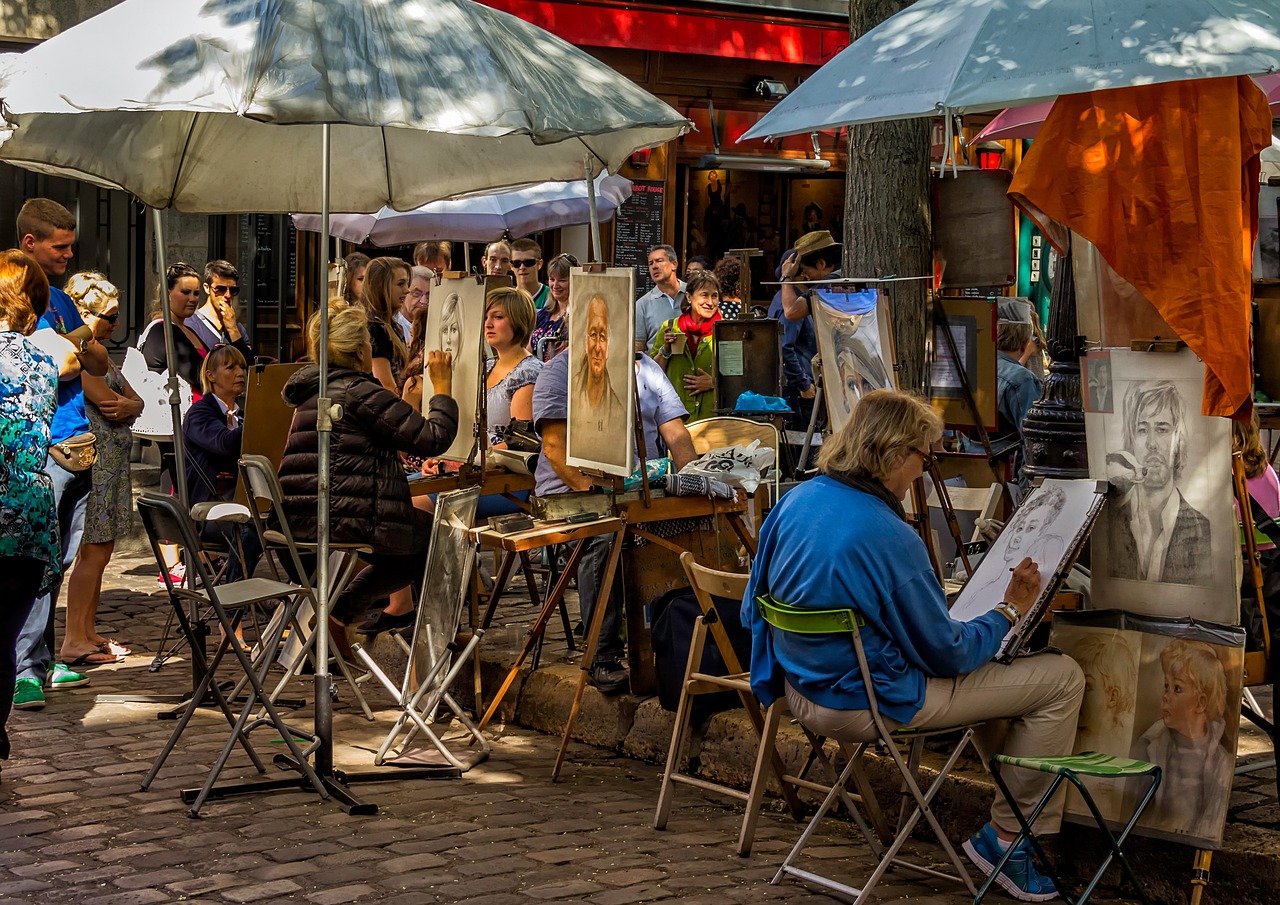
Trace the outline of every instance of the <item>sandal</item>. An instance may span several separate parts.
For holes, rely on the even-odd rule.
[[[125,657],[103,652],[96,647],[73,658],[63,658],[67,667],[74,669],[79,669],[95,667],[119,663],[124,661]]]
[[[97,650],[102,653],[120,657],[124,657],[132,654],[131,650],[112,639],[107,639],[97,644]]]

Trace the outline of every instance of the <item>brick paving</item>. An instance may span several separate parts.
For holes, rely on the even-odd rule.
[[[228,730],[217,712],[199,713],[148,793],[138,786],[174,724],[156,719],[157,705],[97,703],[98,693],[164,693],[190,687],[189,660],[179,655],[157,672],[148,671],[167,611],[150,558],[136,552],[116,558],[105,588],[98,626],[135,650],[123,664],[92,670],[92,686],[51,693],[44,711],[14,713],[10,723],[15,749],[0,782],[0,901],[138,905],[165,902],[211,903],[306,902],[322,905],[374,901],[402,905],[443,902],[501,905],[556,902],[620,905],[665,900],[699,903],[835,901],[789,879],[774,887],[767,883],[801,827],[776,810],[762,816],[752,858],[742,860],[733,851],[742,811],[734,803],[681,787],[666,832],[651,829],[661,767],[575,743],[559,783],[550,783],[557,738],[510,725],[494,734],[492,757],[457,781],[402,780],[354,787],[358,795],[379,805],[376,817],[353,817],[313,794],[296,791],[210,801],[193,821],[176,793],[200,785]],[[380,687],[367,692],[379,720],[367,723],[341,686],[335,724],[335,763],[351,771],[367,769],[395,714]],[[829,821],[812,845],[811,864],[854,883],[872,867],[867,852],[842,821]],[[881,882],[879,900],[948,905],[971,901],[952,887],[897,872]],[[1253,815],[1253,830],[1275,829],[1274,770],[1255,773],[1237,783],[1237,813]],[[248,758],[237,749],[222,777],[226,780],[253,778]],[[555,621],[543,663],[563,662],[566,652]],[[518,602],[505,605],[503,622],[532,621]],[[255,746],[267,762],[280,746],[259,731]],[[937,860],[941,853],[928,843],[912,841],[914,857]],[[310,680],[300,680],[291,693],[310,698]],[[310,715],[302,709],[292,718],[307,725]]]

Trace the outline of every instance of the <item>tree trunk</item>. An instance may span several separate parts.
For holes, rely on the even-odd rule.
[[[850,128],[844,227],[844,274],[851,277],[926,276],[932,274],[932,235],[929,167],[931,120],[915,119],[856,126]],[[930,298],[929,281],[894,283],[890,291],[900,388],[922,393],[926,377],[925,346]],[[911,5],[912,0],[850,0],[850,37],[855,39],[901,9]]]

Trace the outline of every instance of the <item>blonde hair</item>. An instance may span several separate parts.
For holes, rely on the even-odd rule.
[[[1248,424],[1233,420],[1232,427],[1233,451],[1243,452],[1243,462],[1246,476],[1250,479],[1262,474],[1268,462],[1268,456],[1261,443],[1259,418],[1255,409]]]
[[[882,389],[869,392],[858,402],[844,428],[824,443],[818,459],[818,466],[825,473],[840,472],[884,481],[910,452],[911,448],[926,450],[942,436],[943,421],[927,402],[914,395],[896,390]]]
[[[1136,652],[1131,642],[1118,632],[1109,631],[1104,633],[1090,633],[1072,644],[1068,652],[1081,668],[1087,679],[1095,679],[1102,683],[1108,700],[1108,710],[1113,722],[1111,728],[1122,726],[1120,717],[1134,708],[1139,673]]]
[[[365,344],[369,342],[368,315],[362,306],[348,304],[342,301],[331,301],[329,305],[328,358],[331,363],[343,367],[359,370],[361,365],[360,357]],[[321,312],[317,311],[308,321],[307,332],[308,356],[313,361],[319,361],[320,327]]]
[[[1225,669],[1211,646],[1203,642],[1178,639],[1171,642],[1160,654],[1162,668],[1167,675],[1180,670],[1196,687],[1198,692],[1205,697],[1205,715],[1208,720],[1222,720],[1226,712],[1226,684]]]
[[[394,371],[398,371],[406,365],[408,355],[399,328],[394,321],[395,311],[391,300],[392,284],[397,273],[404,272],[407,281],[412,279],[412,266],[399,258],[385,256],[371,259],[366,267],[365,278],[360,298],[360,302],[371,317],[377,318],[383,323],[392,346],[393,359],[391,363]]]
[[[213,387],[210,373],[220,367],[231,365],[236,365],[247,368],[247,362],[240,350],[232,345],[219,345],[212,349],[206,356],[202,363],[200,374],[203,395],[213,395]]]
[[[485,309],[486,317],[489,310],[494,307],[501,307],[511,327],[514,344],[521,346],[525,345],[535,326],[537,314],[533,299],[527,291],[514,287],[500,287],[489,292],[486,299]]]
[[[119,298],[118,290],[102,273],[94,271],[87,271],[74,274],[67,281],[64,290],[81,312],[96,315],[103,311],[113,302],[118,302]]]

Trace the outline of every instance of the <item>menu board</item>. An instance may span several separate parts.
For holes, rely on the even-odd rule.
[[[660,181],[634,181],[631,196],[618,207],[615,217],[614,265],[621,267],[631,266],[637,269],[636,285],[637,295],[642,295],[652,289],[654,285],[648,275],[647,260],[649,249],[653,246],[662,243],[662,223],[664,192],[664,183]]]

